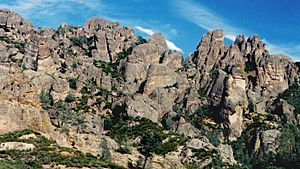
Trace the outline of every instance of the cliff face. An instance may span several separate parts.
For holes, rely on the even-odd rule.
[[[34,29],[32,25],[16,13],[0,9],[0,134],[13,132],[30,128],[56,141],[59,145],[78,149],[84,152],[103,155],[104,147],[98,145],[105,139],[107,148],[110,153],[110,160],[126,167],[143,167],[139,162],[144,158],[145,164],[158,168],[183,168],[188,165],[207,166],[215,167],[220,164],[237,165],[241,163],[234,155],[230,142],[239,141],[247,132],[251,133],[245,144],[254,145],[249,149],[249,154],[257,156],[271,151],[275,153],[280,145],[278,141],[283,123],[299,125],[300,118],[296,112],[298,107],[280,94],[292,88],[298,89],[299,68],[289,57],[281,55],[270,55],[257,35],[250,37],[238,36],[232,46],[224,45],[224,32],[220,30],[211,31],[204,35],[194,53],[186,59],[178,52],[168,50],[163,36],[157,32],[148,40],[136,36],[131,28],[121,26],[115,22],[109,22],[99,18],[93,18],[86,22],[84,27],[76,27],[69,25],[62,25],[57,29]],[[172,148],[166,152],[159,150],[143,151],[145,134],[159,132],[161,137],[158,147],[170,142]],[[117,151],[125,145],[131,148],[131,153],[121,153]],[[252,128],[258,119],[261,125]]]

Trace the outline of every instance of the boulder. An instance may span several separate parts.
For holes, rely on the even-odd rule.
[[[4,143],[0,143],[0,151],[13,150],[18,150],[25,151],[32,150],[36,147],[32,144],[19,142],[2,142]]]

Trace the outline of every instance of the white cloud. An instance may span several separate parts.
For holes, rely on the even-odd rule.
[[[167,46],[169,49],[178,51],[182,53],[183,53],[182,49],[181,49],[178,47],[171,41],[167,39],[165,39]],[[150,29],[144,28],[140,26],[135,26],[136,29],[150,36],[151,36],[156,32]]]
[[[201,4],[190,0],[181,1],[173,0],[172,3],[174,10],[186,19],[191,22],[206,30],[223,29],[225,33],[225,38],[234,41],[237,35],[242,34],[247,36],[252,33],[244,29],[234,26],[227,20],[221,16],[215,13]],[[265,40],[267,48],[271,54],[279,54],[277,53],[293,56],[293,59],[300,60],[300,44],[295,44],[283,45],[273,44]]]
[[[140,26],[135,26],[136,29],[150,36],[152,36],[155,32],[153,30],[144,28]]]
[[[282,45],[274,44],[269,42],[265,39],[262,39],[263,42],[267,44],[266,47],[270,54],[282,54],[292,56],[295,61],[300,61],[300,44],[288,44]]]
[[[183,53],[183,50],[175,45],[174,43],[166,39],[166,42],[169,49],[178,51],[182,53]]]
[[[64,1],[58,0],[16,0],[9,3],[10,4],[2,3],[0,1],[0,8],[4,8],[12,10],[19,13],[20,14],[26,18],[32,20],[33,18],[37,19],[50,20],[47,22],[51,23],[51,21],[58,21],[62,18],[66,18],[66,14],[67,15],[71,13],[73,14],[77,13],[80,18],[80,14],[84,14],[86,13],[79,13],[83,8],[87,8],[91,11],[95,11],[99,14],[103,11],[104,5],[101,0],[62,0]]]
[[[192,1],[174,1],[173,6],[174,6],[176,11],[180,13],[184,18],[206,30],[221,29],[223,29],[225,33],[225,37],[230,40],[234,41],[236,36],[242,33],[243,34],[247,33],[246,31],[235,27],[230,25],[226,19],[220,16],[219,16],[212,11],[208,9],[202,5],[198,3],[196,3]]]

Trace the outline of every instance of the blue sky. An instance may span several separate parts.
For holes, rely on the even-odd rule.
[[[217,29],[224,29],[228,45],[239,34],[244,34],[247,36],[258,34],[267,45],[272,54],[279,53],[287,54],[296,60],[300,61],[300,0],[294,0],[285,1],[279,0],[210,0],[0,0],[0,8],[7,8],[16,11],[29,20],[36,26],[57,28],[62,23],[69,23],[75,25],[83,25],[86,20],[94,16],[102,17],[111,21],[118,21],[123,25],[135,28],[135,32],[140,35],[147,37],[154,32],[161,32],[168,41],[168,46],[173,49],[182,50],[185,56],[194,51],[201,38],[208,30]]]

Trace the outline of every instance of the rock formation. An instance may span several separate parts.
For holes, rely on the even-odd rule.
[[[245,133],[250,132],[249,144],[253,145],[250,154],[260,155],[269,152],[276,152],[280,146],[277,140],[282,133],[283,123],[299,125],[300,117],[294,104],[281,98],[283,92],[299,85],[299,67],[286,55],[270,55],[264,43],[256,35],[248,38],[240,35],[231,46],[224,45],[224,30],[210,31],[204,35],[194,53],[185,59],[180,52],[168,50],[164,37],[156,32],[148,41],[136,35],[131,28],[125,27],[116,22],[109,22],[99,18],[93,18],[86,22],[84,27],[80,27],[64,24],[57,29],[34,29],[32,25],[14,12],[0,9],[0,135],[30,128],[57,142],[61,146],[73,148],[96,155],[101,155],[105,148],[99,148],[99,144],[104,140],[112,161],[125,167],[141,167],[141,160],[155,168],[183,168],[188,165],[196,165],[200,167],[214,167],[223,163],[229,166],[242,164],[234,157],[235,151],[228,143],[238,141],[244,137]],[[181,142],[167,153],[156,149],[149,155],[141,150],[141,139],[146,135],[132,129],[139,127],[146,133],[161,132],[161,142],[157,146],[172,142]],[[124,144],[132,148],[131,154],[120,153],[118,148]],[[136,132],[122,140],[113,134],[122,131],[118,134]],[[2,147],[16,146],[15,142],[1,142]],[[34,145],[21,144],[26,149],[33,149]],[[261,126],[252,127],[259,119]],[[140,145],[136,148],[131,145]],[[269,127],[265,129],[262,124]],[[148,156],[152,159],[147,161]]]

